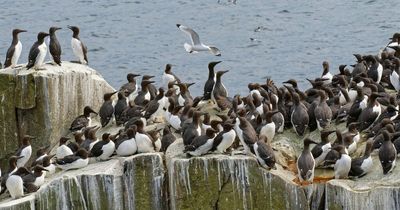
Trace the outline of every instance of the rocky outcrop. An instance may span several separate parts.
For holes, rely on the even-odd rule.
[[[232,155],[210,154],[200,157],[189,158],[182,154],[183,147],[182,140],[178,138],[169,148],[165,156],[160,153],[140,154],[125,158],[115,157],[108,161],[93,163],[84,169],[55,173],[37,192],[13,201],[5,195],[0,202],[0,209],[125,209],[301,209],[400,209],[400,167],[396,167],[392,173],[384,176],[376,153],[373,153],[374,168],[372,172],[357,180],[332,180],[325,182],[316,182],[311,185],[301,186],[295,181],[296,175],[295,161],[302,148],[302,140],[289,128],[282,134],[276,135],[272,143],[277,159],[278,169],[269,171],[260,167],[254,157],[237,154]],[[21,135],[26,133],[39,137],[32,143],[36,147],[55,143],[60,136],[65,134],[73,118],[82,112],[84,105],[90,105],[97,111],[102,102],[102,95],[113,90],[96,71],[82,65],[64,62],[62,68],[50,65],[45,66],[47,70],[41,71],[27,70],[23,68],[0,70],[0,99],[1,103],[0,118],[0,157],[5,157],[18,146],[15,141]],[[119,128],[112,125],[101,129],[98,134],[105,132],[116,133]],[[332,177],[332,170],[318,171],[315,176]],[[317,131],[306,135],[318,141],[320,133]],[[163,125],[149,125],[146,130],[157,130]],[[356,155],[362,154],[365,144],[361,142]],[[333,126],[345,131],[344,125]],[[208,107],[210,111],[216,111]]]
[[[94,163],[83,169],[56,173],[40,188],[38,192],[16,200],[6,199],[0,203],[0,209],[27,209],[38,210],[61,209],[113,209],[117,210],[130,209],[157,209],[161,210],[167,208],[167,197],[162,193],[166,191],[164,183],[165,177],[165,170],[163,162],[162,154],[158,153],[152,154],[141,154],[125,158],[117,158],[104,162]]]
[[[104,93],[113,91],[113,89],[102,77],[99,73],[85,65],[63,62],[61,67],[48,64],[44,65],[45,70],[28,70],[24,67],[20,67],[12,69],[9,68],[0,70],[0,99],[1,103],[0,118],[0,159],[3,159],[13,153],[18,146],[17,141],[21,135],[28,134],[36,137],[32,144],[35,149],[41,146],[55,144],[61,135],[65,135],[73,119],[83,112],[83,106],[90,105],[97,111],[102,103]]]

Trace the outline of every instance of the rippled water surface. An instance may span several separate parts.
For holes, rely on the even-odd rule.
[[[202,1],[128,0],[122,1],[100,0],[64,1],[42,0],[38,1],[26,0],[3,0],[0,9],[0,58],[4,62],[6,51],[11,42],[11,29],[16,28],[28,29],[28,33],[21,34],[20,38],[23,46],[20,62],[27,62],[29,48],[35,40],[38,31],[47,31],[49,26],[56,25],[64,28],[57,33],[63,48],[63,60],[73,59],[70,43],[71,31],[65,26],[76,25],[81,27],[81,38],[88,47],[89,65],[100,72],[113,87],[118,88],[125,80],[126,74],[130,72],[156,75],[159,81],[166,62],[174,65],[173,71],[185,81],[197,83],[191,90],[195,96],[200,94],[208,73],[207,66],[208,62],[218,60],[224,61],[216,68],[231,71],[223,76],[224,82],[230,93],[246,93],[248,82],[264,82],[267,76],[271,76],[278,84],[290,78],[297,78],[305,88],[305,77],[312,78],[321,75],[322,60],[328,60],[331,64],[331,69],[335,72],[340,64],[350,64],[354,62],[353,53],[375,53],[386,44],[393,33],[399,31],[400,18],[396,0],[381,1],[338,1],[330,0],[322,1],[312,0],[308,1],[256,0],[246,1],[242,0],[206,0]],[[196,29],[204,43],[217,46],[222,52],[222,57],[216,57],[204,52],[192,55],[185,52],[182,44],[191,40],[175,26],[178,22]]]

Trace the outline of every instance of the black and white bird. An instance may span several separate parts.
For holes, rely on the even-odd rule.
[[[221,56],[221,53],[219,49],[213,46],[209,46],[202,43],[201,42],[198,34],[192,29],[186,26],[180,24],[175,25],[182,31],[190,36],[192,43],[192,44],[185,43],[184,46],[185,50],[190,53],[196,53],[200,51],[208,51],[214,55],[217,56]]]
[[[115,145],[113,141],[111,141],[109,133],[104,133],[102,136],[102,140],[93,145],[92,149],[90,150],[91,156],[95,157],[99,160],[104,161],[109,159],[115,150]]]
[[[321,142],[314,146],[311,152],[315,160],[315,165],[318,166],[322,164],[325,159],[326,156],[331,149],[331,144],[328,138],[330,134],[335,132],[335,130],[328,131],[324,130],[326,131],[321,131]]]
[[[129,156],[135,154],[137,151],[137,147],[135,138],[136,132],[136,127],[134,124],[134,128],[130,128],[126,131],[126,135],[124,138],[120,139],[118,139],[115,143],[116,152],[118,156]]]
[[[22,51],[22,45],[18,38],[18,34],[22,32],[26,32],[26,30],[16,29],[14,29],[12,33],[13,38],[10,46],[7,51],[5,63],[4,61],[4,68],[10,67],[13,68],[17,65],[18,61]]]
[[[133,101],[136,96],[138,92],[138,85],[135,78],[141,75],[137,74],[129,73],[128,75],[127,73],[127,78],[128,82],[121,86],[119,91],[125,94],[125,97],[128,98],[128,102]]]
[[[306,138],[303,143],[304,145],[303,151],[297,160],[298,177],[299,177],[300,182],[312,182],[314,177],[315,161],[312,154],[310,150],[310,144],[317,144],[317,143],[308,138]]]
[[[338,151],[340,155],[339,159],[337,160],[334,166],[335,179],[338,179],[347,178],[350,170],[351,168],[351,163],[352,161],[350,156],[349,156],[345,150],[345,147],[342,145],[336,145],[331,149]]]
[[[269,141],[268,141],[267,137],[261,135],[259,140],[254,144],[254,151],[258,161],[261,166],[267,169],[276,169],[275,163],[276,161],[274,153]]]
[[[180,83],[180,79],[173,73],[172,72],[172,65],[170,64],[166,64],[164,72],[162,76],[162,87],[166,90],[168,90],[168,87],[169,83],[174,82]]]
[[[168,148],[176,139],[176,138],[172,132],[171,131],[169,126],[165,126],[163,131],[163,135],[161,139],[161,147],[160,152],[166,152]]]
[[[91,126],[91,119],[90,114],[92,113],[97,115],[97,111],[96,113],[90,106],[85,106],[83,112],[83,114],[75,118],[73,122],[72,122],[69,130],[73,132],[78,131]]]
[[[244,152],[248,155],[253,155],[254,144],[258,141],[258,137],[256,132],[255,130],[249,121],[244,117],[237,117],[236,120],[234,128],[239,139],[244,148]]]
[[[373,161],[371,157],[372,145],[372,141],[368,140],[370,141],[367,141],[364,154],[362,157],[359,157],[352,159],[351,164],[351,168],[349,174],[350,177],[357,177],[359,178],[365,175],[371,171],[373,165]]]
[[[24,184],[30,183],[36,186],[37,187],[39,187],[44,184],[46,173],[48,170],[43,167],[44,166],[38,165],[32,168],[33,172],[33,173],[28,174],[22,177]]]
[[[82,64],[88,64],[87,52],[87,48],[81,40],[80,41],[79,35],[80,29],[76,26],[69,26],[67,27],[73,31],[73,33],[71,41],[71,46],[74,54],[78,59],[78,61]]]
[[[77,169],[82,168],[87,166],[89,162],[88,153],[84,148],[82,148],[72,155],[67,156],[61,159],[56,159],[56,163],[57,167],[63,169],[61,170],[66,170]]]
[[[56,151],[56,155],[57,159],[61,159],[65,157],[65,156],[72,155],[73,153],[72,151],[66,144],[69,139],[68,137],[61,137],[59,141],[59,147],[57,147]]]
[[[103,96],[104,101],[99,111],[100,120],[102,127],[105,127],[112,119],[114,113],[114,109],[113,102],[111,98],[114,94],[118,92],[119,91],[114,91],[116,92],[108,93],[104,94],[104,98]]]
[[[22,177],[26,175],[30,174],[30,173],[27,168],[23,167],[19,167],[16,172],[9,176],[6,181],[6,186],[10,194],[13,199],[16,199],[21,197],[24,196],[24,188],[23,184],[24,184]]]
[[[216,79],[215,74],[215,69],[214,71],[215,66],[221,62],[222,61],[217,61],[215,62],[210,62],[208,65],[209,75],[208,73],[208,78],[204,86],[203,100],[207,100],[211,99],[212,90],[213,90]]]
[[[17,160],[17,167],[24,167],[29,160],[32,154],[32,147],[30,141],[31,140],[36,137],[25,135],[22,140],[22,144],[14,156],[23,157]]]
[[[37,70],[40,70],[45,59],[47,52],[47,46],[44,40],[49,34],[44,32],[39,32],[38,37],[37,35],[37,40],[33,45],[30,50],[28,60],[27,69],[29,69],[33,67]]]
[[[391,141],[392,137],[390,133],[386,130],[384,130],[381,132],[384,138],[384,142],[382,145],[379,149],[379,159],[383,170],[383,174],[387,174],[391,172],[395,166],[396,160],[397,152],[395,147]]]
[[[219,153],[225,153],[227,149],[231,147],[236,137],[236,133],[234,129],[233,128],[235,125],[228,122],[225,122],[223,125],[223,131],[219,132],[216,137],[215,137],[213,142],[213,146],[212,150],[216,151]]]
[[[56,36],[55,32],[60,29],[62,29],[59,27],[52,27],[49,29],[50,39],[49,46],[49,50],[55,64],[61,66],[61,55],[62,51],[61,46]]]
[[[146,132],[144,130],[144,123],[140,120],[136,122],[137,129],[135,137],[137,148],[137,152],[140,153],[146,153],[155,152],[155,150],[153,140],[151,136]]]
[[[192,156],[199,156],[203,155],[207,153],[212,149],[213,145],[213,143],[216,132],[214,129],[210,128],[206,130],[206,134],[195,137],[191,143],[191,144],[185,146],[184,152]]]

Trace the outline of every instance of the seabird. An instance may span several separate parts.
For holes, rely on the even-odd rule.
[[[331,144],[328,138],[330,134],[335,132],[335,130],[329,131],[324,130],[326,131],[321,131],[321,142],[315,145],[311,151],[312,154],[315,160],[315,164],[317,167],[323,163],[327,155],[331,149]]]
[[[223,131],[219,132],[215,138],[214,139],[213,144],[212,151],[216,151],[219,153],[225,153],[228,148],[230,148],[234,141],[236,137],[236,134],[234,129],[233,128],[235,125],[228,122],[225,122],[223,125]]]
[[[254,144],[254,151],[257,158],[257,160],[261,166],[267,169],[276,169],[275,163],[276,161],[274,153],[269,141],[266,136],[260,135],[260,139]]]
[[[148,153],[155,152],[155,150],[153,140],[149,134],[144,131],[144,123],[141,121],[137,121],[136,123],[137,129],[135,137],[137,148],[137,152],[140,153]]]
[[[372,158],[371,157],[372,145],[372,141],[367,141],[364,154],[362,157],[359,157],[352,159],[350,173],[349,171],[349,176],[352,177],[357,177],[359,178],[365,175],[371,171],[373,164]]]
[[[208,65],[209,75],[208,73],[208,78],[204,86],[203,100],[207,100],[211,99],[211,94],[213,90],[216,78],[215,76],[215,72],[214,70],[215,66],[221,62],[223,61],[217,61],[215,62],[210,62]]]
[[[56,161],[57,167],[61,168],[63,170],[77,169],[82,168],[87,166],[89,162],[88,153],[85,148],[80,148],[75,154],[67,156],[61,159],[56,159]]]
[[[166,152],[170,144],[171,145],[176,139],[176,137],[171,133],[170,128],[169,126],[165,126],[163,131],[163,135],[161,139],[161,147],[160,152]]]
[[[300,182],[312,182],[314,177],[315,160],[314,159],[311,153],[310,148],[310,144],[317,144],[317,143],[308,138],[305,138],[303,143],[304,145],[303,151],[297,160],[298,177],[299,177]]]
[[[184,145],[190,145],[194,138],[201,135],[201,116],[207,114],[202,112],[196,111],[195,110],[193,114],[192,120],[191,122],[186,124],[182,126],[182,136]]]
[[[78,59],[81,64],[88,64],[87,52],[87,48],[80,39],[79,36],[80,29],[78,27],[74,26],[69,26],[67,27],[73,31],[73,35],[71,41],[71,46],[74,54]]]
[[[126,98],[123,93],[119,91],[118,94],[118,99],[116,104],[115,105],[114,110],[114,114],[116,122],[120,122],[121,121],[120,119],[124,110],[126,110],[128,108],[128,104]]]
[[[164,95],[164,90],[163,88],[159,88],[158,95],[152,100],[148,103],[144,111],[145,112],[144,117],[149,120],[154,122],[156,119],[157,118],[164,116],[164,108],[166,100],[166,98]]]
[[[362,131],[368,128],[374,123],[381,113],[381,106],[377,100],[376,99],[382,95],[379,93],[373,92],[369,98],[368,99],[368,103],[366,108],[362,110],[358,118],[358,122],[360,123],[360,127],[359,131]]]
[[[204,135],[198,136],[194,138],[190,145],[186,145],[184,151],[182,151],[192,156],[199,156],[203,155],[207,153],[212,149],[213,145],[213,143],[216,131],[214,129],[210,128],[206,130],[206,134]]]
[[[41,67],[45,59],[47,52],[47,46],[45,42],[44,43],[44,38],[50,34],[44,32],[40,32],[39,34],[38,32],[37,40],[33,45],[30,50],[29,54],[28,63],[26,67],[29,69],[33,67],[37,70],[39,70]]]
[[[174,74],[173,75],[171,68],[172,70],[172,65],[170,64],[166,64],[164,72],[162,76],[162,87],[166,89],[167,91],[168,87],[168,84],[175,81],[178,83],[180,83],[180,79]]]
[[[315,107],[314,112],[315,119],[317,124],[317,126],[320,131],[324,129],[329,126],[332,119],[332,112],[330,108],[326,102],[326,95],[324,91],[320,90],[318,92],[320,99],[319,104]]]
[[[236,118],[236,120],[234,128],[239,139],[244,148],[244,150],[247,155],[253,155],[254,144],[258,141],[257,133],[249,121],[244,117],[241,117],[241,116]]]
[[[111,141],[109,133],[104,133],[102,136],[102,140],[93,145],[93,146],[90,151],[91,155],[92,156],[99,160],[104,161],[109,159],[113,153],[115,149],[115,145],[113,141]]]
[[[61,55],[62,51],[60,43],[59,43],[55,33],[58,30],[62,28],[56,27],[51,27],[49,30],[50,37],[49,48],[50,53],[52,56],[54,62],[60,66],[61,66]]]
[[[130,73],[126,75],[128,76],[127,77],[128,83],[125,84],[120,87],[119,92],[120,92],[124,93],[126,98],[128,98],[128,102],[133,101],[134,99],[137,95],[138,90],[138,86],[135,78],[141,75],[137,74]]]
[[[16,172],[8,177],[6,181],[6,186],[12,198],[15,199],[19,198],[23,196],[24,196],[24,190],[23,181],[22,177],[30,173],[27,168],[23,167],[19,167]]]
[[[345,148],[343,145],[336,145],[331,149],[333,149],[339,152],[340,156],[340,157],[336,162],[334,166],[335,178],[336,179],[338,179],[347,178],[351,167],[351,157],[346,153]]]
[[[73,154],[72,150],[66,145],[66,142],[70,139],[66,137],[61,137],[59,141],[59,146],[56,150],[56,157],[59,159],[61,159],[66,156],[71,155]]]
[[[297,135],[302,136],[303,136],[308,125],[309,121],[309,116],[307,112],[307,108],[305,106],[301,101],[300,103],[300,98],[298,94],[296,93],[292,93],[293,102],[293,106],[291,116],[291,122],[295,131]]]
[[[30,141],[31,140],[36,137],[28,136],[30,135],[25,135],[22,140],[22,144],[15,154],[15,156],[22,156],[22,158],[18,159],[17,162],[17,167],[24,167],[29,160],[31,156],[32,152],[32,149]]]
[[[391,172],[395,166],[396,160],[397,152],[395,147],[391,141],[392,137],[389,133],[388,131],[384,130],[380,133],[382,133],[384,138],[384,142],[380,148],[379,149],[379,159],[383,170],[383,174],[387,174]]]
[[[145,80],[141,82],[141,89],[138,93],[138,94],[134,100],[134,104],[138,105],[139,106],[144,106],[152,99],[151,96],[151,95],[148,89],[148,85],[155,82],[154,81],[146,80]]]
[[[216,56],[221,56],[221,53],[219,49],[213,46],[208,46],[200,42],[200,39],[198,34],[192,29],[188,27],[184,26],[180,24],[175,25],[182,31],[189,35],[191,39],[192,43],[192,45],[185,43],[184,46],[185,50],[190,53],[202,51],[208,51],[211,53]]]
[[[259,133],[260,137],[262,135],[266,137],[269,140],[267,141],[272,141],[275,135],[276,130],[276,126],[271,117],[280,111],[276,110],[274,111],[269,111],[264,114],[265,116],[266,124],[263,126],[262,127]]]
[[[16,29],[14,29],[12,33],[13,38],[12,41],[11,46],[8,48],[6,56],[6,59],[4,63],[4,68],[10,67],[13,68],[17,65],[18,61],[22,51],[22,45],[18,38],[18,34],[22,32],[26,32],[26,30]]]
[[[89,106],[85,106],[83,111],[83,115],[81,115],[75,118],[73,122],[72,122],[69,130],[72,132],[79,131],[77,130],[82,130],[83,128],[90,127],[91,125],[91,119],[90,114],[92,113],[97,115],[97,113]]]
[[[108,93],[104,94],[104,101],[99,111],[100,120],[102,127],[104,127],[111,121],[114,111],[113,102],[111,98],[114,94],[118,92],[119,91],[114,91],[116,92]]]
[[[46,172],[49,171],[43,167],[44,166],[38,165],[34,167],[33,168],[33,173],[28,174],[22,177],[24,184],[26,184],[30,183],[38,187],[39,187],[44,184]]]
[[[332,81],[333,76],[329,71],[329,63],[326,61],[324,61],[322,65],[323,65],[323,72],[321,78],[321,79],[325,80],[323,82],[324,85],[327,85],[331,83]]]
[[[123,138],[116,141],[115,146],[117,155],[120,156],[129,156],[135,154],[137,151],[137,147],[135,139],[136,131],[136,127],[134,124],[133,128],[129,128],[126,132],[126,137]]]
[[[216,75],[216,81],[212,91],[212,99],[214,100],[218,98],[219,97],[228,97],[228,93],[224,85],[223,84],[221,79],[222,75],[229,71],[230,70],[225,70],[227,71],[218,71]]]

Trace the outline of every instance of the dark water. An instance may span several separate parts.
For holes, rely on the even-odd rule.
[[[375,53],[386,44],[393,33],[400,31],[399,27],[400,19],[397,1],[393,0],[383,1],[344,1],[330,0],[322,1],[312,0],[308,1],[256,0],[247,1],[239,0],[233,5],[232,0],[176,1],[154,0],[150,1],[138,0],[113,1],[109,0],[58,1],[46,0],[34,1],[30,0],[2,0],[0,11],[0,60],[4,61],[6,51],[11,41],[11,30],[18,27],[30,31],[20,36],[23,47],[20,63],[27,61],[29,48],[34,42],[39,31],[47,31],[52,24],[64,28],[58,32],[59,39],[63,47],[63,60],[73,59],[70,43],[71,31],[65,26],[76,25],[81,27],[81,38],[89,48],[89,65],[100,72],[113,87],[118,88],[125,80],[125,75],[130,72],[156,75],[159,81],[166,63],[175,64],[173,71],[185,81],[196,82],[196,86],[191,89],[195,96],[199,94],[207,77],[207,65],[209,61],[223,60],[218,69],[227,69],[231,71],[224,75],[224,82],[231,93],[247,93],[247,82],[264,82],[267,76],[271,76],[278,84],[289,78],[298,78],[305,87],[305,77],[313,78],[321,74],[322,60],[328,60],[331,64],[331,69],[335,71],[340,64],[350,64],[354,62],[353,53]],[[204,52],[193,55],[186,53],[182,44],[191,40],[175,27],[176,22],[195,28],[204,43],[217,46],[222,52],[222,57],[216,57]],[[258,41],[250,41],[253,37]],[[260,31],[254,32],[260,26]]]

